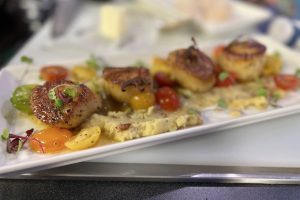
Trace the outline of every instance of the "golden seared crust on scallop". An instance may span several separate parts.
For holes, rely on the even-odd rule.
[[[190,48],[184,49],[175,50],[168,55],[167,62],[168,66],[172,69],[170,76],[178,82],[182,86],[193,91],[199,92],[203,92],[208,90],[212,88],[215,82],[214,67],[212,60],[197,48],[192,45]]]
[[[73,128],[78,126],[87,118],[101,107],[101,101],[100,97],[93,93],[89,88],[82,84],[76,84],[71,81],[63,80],[59,81],[46,82],[44,85],[38,86],[33,90],[31,97],[31,106],[33,113],[38,119],[47,124],[53,126],[63,128]],[[59,106],[56,105],[54,100],[49,98],[49,92],[50,90],[55,92],[55,94],[63,103]],[[75,92],[72,98],[63,93],[65,88],[70,88]]]
[[[255,40],[239,41],[235,40],[227,46],[224,49],[217,58],[217,62],[219,63],[220,67],[227,71],[235,73],[238,80],[243,81],[251,81],[255,80],[259,78],[262,72],[265,61],[265,57],[266,47]]]
[[[116,68],[108,67],[103,70],[104,86],[105,91],[113,97],[118,101],[128,103],[132,97],[142,92],[152,92],[153,86],[153,81],[149,71],[147,68],[137,67],[129,67],[123,68],[125,67]]]

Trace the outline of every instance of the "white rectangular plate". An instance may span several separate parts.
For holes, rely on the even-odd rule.
[[[230,128],[280,117],[300,112],[300,100],[298,92],[294,92],[291,96],[286,106],[282,108],[272,109],[262,112],[256,112],[237,118],[228,118],[224,117],[211,119],[203,125],[153,136],[133,140],[79,151],[70,153],[50,155],[45,155],[35,154],[27,150],[23,150],[16,155],[6,153],[5,142],[0,142],[0,175],[14,174],[66,165],[103,157],[132,150],[151,146],[185,138]],[[5,116],[12,112],[9,100],[13,90],[19,83],[19,79],[26,67],[23,65],[18,66],[9,66],[0,72],[0,130],[9,127],[9,129],[17,133],[32,128],[34,125],[29,121],[15,119],[14,124],[7,123]],[[270,52],[277,51],[281,53],[284,60],[284,71],[291,73],[300,65],[299,58],[300,54],[296,53],[285,47],[263,36],[257,36],[256,39],[265,44]],[[105,58],[111,65],[118,66],[125,66],[133,63],[138,59],[150,59],[154,53],[148,55],[126,55],[115,57]],[[31,83],[38,81],[38,69],[30,68],[31,71],[26,78]],[[70,66],[76,63],[80,63],[80,61],[74,61],[70,62],[50,62],[53,64],[60,64]],[[205,48],[203,46],[202,49],[212,49],[209,47]],[[215,45],[213,43],[211,47]]]

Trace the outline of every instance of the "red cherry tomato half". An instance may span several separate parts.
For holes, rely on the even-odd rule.
[[[161,87],[166,86],[170,86],[174,85],[174,83],[166,73],[162,72],[157,72],[154,76],[154,80],[156,81],[160,88]]]
[[[276,84],[277,87],[284,90],[293,90],[297,88],[299,83],[299,81],[297,77],[293,75],[284,74],[280,74],[275,76],[274,75],[274,80]]]
[[[169,111],[173,111],[177,110],[180,106],[180,101],[179,97],[174,89],[173,89],[169,87],[165,86],[166,87],[159,88],[155,95],[156,99],[156,101],[159,105],[161,109]]]
[[[47,81],[51,81],[60,80],[66,79],[66,78],[68,75],[68,70],[65,68],[61,66],[46,66],[41,69],[40,74],[41,78]]]
[[[217,73],[217,77],[216,86],[219,87],[227,87],[232,85],[236,83],[236,75],[234,73],[228,72],[224,72],[224,71],[222,72],[218,74]]]

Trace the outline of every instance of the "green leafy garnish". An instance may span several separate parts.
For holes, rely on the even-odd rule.
[[[300,78],[300,68],[298,68],[297,70],[296,68],[295,74],[297,78]]]
[[[228,107],[227,103],[224,98],[220,98],[222,99],[219,99],[217,103],[218,107],[223,108],[224,109]]]
[[[7,128],[5,128],[2,132],[1,137],[3,141],[4,139],[4,141],[8,139],[9,137],[9,132]]]
[[[226,72],[221,72],[218,77],[219,80],[222,81],[226,80],[229,76],[230,75]]]
[[[29,64],[32,64],[33,63],[33,59],[29,57],[25,56],[22,56],[20,60],[21,60],[21,62]]]
[[[15,89],[11,98],[10,97],[10,101],[14,107],[24,113],[31,114],[32,112],[30,104],[30,99],[32,92],[32,90],[38,85],[32,84],[28,84],[30,85],[24,85],[20,86]]]
[[[98,59],[93,55],[90,56],[90,57],[86,62],[87,67],[97,70],[102,69],[104,67],[102,63],[100,63],[99,59]]]
[[[48,93],[48,97],[50,100],[54,100],[57,99],[54,89],[51,89]]]
[[[198,110],[194,108],[188,108],[187,113],[191,115],[196,114],[198,114]]]
[[[256,95],[259,96],[267,96],[267,90],[264,88],[263,87],[259,88],[256,92]]]
[[[73,98],[76,97],[76,93],[77,95],[75,88],[68,87],[64,89],[64,94],[65,94]]]
[[[63,105],[64,104],[62,100],[58,98],[57,97],[54,101],[55,105],[57,108],[61,108]]]

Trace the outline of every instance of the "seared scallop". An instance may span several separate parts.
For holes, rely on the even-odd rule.
[[[172,52],[168,55],[167,61],[167,65],[170,69],[170,74],[171,78],[175,80],[182,86],[193,91],[199,92],[203,92],[208,90],[212,88],[215,83],[214,66],[212,60],[201,51],[194,46],[188,47],[190,48],[176,50]],[[163,70],[166,71],[168,70]]]
[[[148,69],[140,67],[129,67],[123,68],[125,67],[118,68],[108,67],[104,69],[103,73],[104,83],[103,81],[105,91],[118,101],[128,103],[132,97],[143,92],[152,92],[153,84],[152,78]]]
[[[217,62],[219,63],[220,67],[227,71],[235,73],[238,80],[243,81],[252,81],[258,79],[262,72],[265,61],[265,57],[266,47],[260,43],[251,39],[243,41],[236,40],[227,45],[217,58]]]
[[[89,88],[82,84],[76,84],[71,81],[63,80],[59,81],[46,82],[44,85],[36,87],[33,91],[31,97],[31,107],[34,115],[40,120],[48,125],[63,128],[73,128],[78,126],[87,118],[101,107],[101,100],[99,96],[92,92]]]

